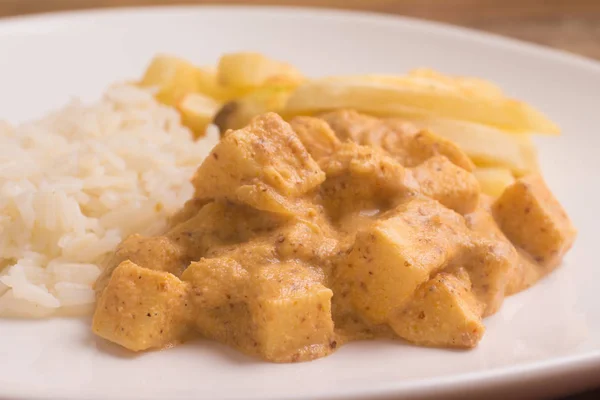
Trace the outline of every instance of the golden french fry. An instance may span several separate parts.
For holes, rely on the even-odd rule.
[[[209,67],[200,67],[198,70],[198,84],[197,91],[201,93],[209,96],[220,102],[226,102],[245,95],[252,89],[233,87],[227,87],[219,83],[216,69]]]
[[[421,129],[427,129],[438,135],[446,138],[457,144],[471,159],[477,166],[488,167],[499,167],[509,169],[517,176],[537,171],[538,167],[536,151],[529,135],[514,135],[489,126],[459,121],[431,118],[429,119],[410,119],[411,122]]]
[[[181,115],[183,125],[187,126],[193,133],[196,138],[204,136],[207,127],[212,121],[214,117],[220,108],[220,104],[216,102],[213,98],[197,93],[192,93],[187,95],[178,103],[177,108]]]
[[[405,117],[410,116],[429,116],[474,122],[494,126],[507,131],[556,134],[560,132],[557,126],[527,104],[502,97],[478,96],[476,92],[472,93],[442,84],[428,84],[416,79],[380,75],[360,77],[336,77],[310,81],[298,87],[288,101],[285,110],[288,114],[297,115],[342,108],[352,108],[360,111],[374,114]]]
[[[479,182],[482,192],[491,196],[497,197],[501,195],[505,188],[514,182],[514,177],[510,170],[505,168],[476,168],[473,173]]]
[[[244,126],[255,116],[270,111],[279,112],[284,106],[291,92],[288,87],[276,86],[266,86],[250,93],[243,97],[239,98],[224,105],[214,118],[214,122],[220,129],[222,133],[229,129],[237,129]]]
[[[268,84],[272,84],[296,86],[303,80],[302,74],[295,68],[288,64],[271,59],[259,53],[254,53],[247,52],[243,53],[224,54],[219,61],[217,72],[218,82],[224,86],[228,87],[243,88],[256,88]]]
[[[176,57],[165,55],[158,55],[152,60],[139,84],[144,87],[157,87],[158,91],[155,95],[158,101],[168,105],[174,106],[187,94],[196,91],[199,83],[199,70],[192,64]]]
[[[464,92],[466,94],[474,94],[478,96],[497,97],[504,97],[504,94],[501,88],[490,82],[479,78],[456,76],[451,76],[445,75],[433,70],[425,68],[419,68],[409,72],[407,78],[412,79],[421,79],[423,84],[433,83],[434,84],[441,84],[452,87],[453,86]]]
[[[341,82],[353,81],[377,83],[381,84],[409,86],[417,88],[427,87],[460,92],[466,95],[470,95],[501,98],[505,97],[501,89],[492,83],[479,78],[447,76],[431,69],[421,68],[410,71],[407,75],[390,75],[380,74],[358,75],[326,77],[325,80]]]

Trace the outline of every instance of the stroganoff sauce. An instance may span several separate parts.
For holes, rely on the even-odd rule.
[[[353,340],[382,337],[400,338],[425,346],[474,347],[485,333],[482,318],[497,312],[505,296],[523,290],[554,268],[573,242],[576,231],[539,176],[528,176],[518,180],[496,200],[482,196],[469,159],[455,144],[427,132],[408,127],[400,121],[373,118],[350,111],[337,111],[318,118],[297,117],[288,124],[275,114],[263,114],[242,130],[228,131],[194,175],[195,196],[173,219],[168,231],[157,237],[130,236],[121,244],[96,284],[98,300],[92,328],[96,334],[135,351],[170,346],[194,332],[270,361],[291,362],[308,360],[328,355],[342,344]]]

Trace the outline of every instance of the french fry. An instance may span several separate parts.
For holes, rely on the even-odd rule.
[[[369,82],[397,86],[411,86],[415,88],[431,87],[443,90],[458,91],[466,95],[474,95],[479,97],[483,96],[493,98],[504,98],[504,93],[500,88],[492,83],[481,79],[469,77],[457,77],[445,75],[433,70],[424,68],[411,70],[407,75],[386,75],[378,74],[329,77],[324,79],[340,82],[349,81]]]
[[[251,89],[235,87],[228,87],[220,84],[217,75],[217,69],[210,67],[200,67],[199,70],[197,91],[211,97],[220,102],[227,102],[236,98],[241,97],[249,93]]]
[[[459,121],[431,118],[429,119],[410,119],[411,122],[421,129],[427,129],[440,136],[447,138],[455,143],[469,156],[476,166],[485,167],[498,167],[508,169],[518,177],[538,170],[537,153],[529,135],[516,135],[499,130],[489,126]]]
[[[497,127],[506,131],[555,134],[559,133],[558,127],[536,110],[524,103],[502,97],[478,96],[476,92],[468,93],[455,86],[428,84],[415,78],[381,76],[336,77],[310,81],[298,87],[289,100],[285,108],[285,112],[292,115],[310,114],[322,111],[343,108],[351,108],[364,112],[380,115],[405,117],[426,116],[468,121]]]
[[[284,106],[291,93],[290,89],[284,86],[268,86],[256,90],[245,96],[228,103],[224,105],[215,117],[214,122],[220,129],[223,134],[228,129],[237,129],[244,126],[255,116],[270,111],[279,112]]]
[[[296,86],[303,80],[301,73],[291,65],[268,58],[259,53],[247,53],[235,53],[223,55],[219,61],[217,72],[218,82],[226,87],[243,88],[257,88],[269,84]]]
[[[159,88],[155,96],[157,100],[166,105],[175,106],[185,95],[196,91],[199,84],[199,70],[192,64],[184,60],[175,57],[164,55],[158,55],[152,60],[139,84],[143,87],[155,87]]]
[[[491,196],[496,197],[500,196],[506,187],[512,184],[514,181],[513,175],[509,169],[501,168],[477,168],[473,173],[479,182],[482,192]]]
[[[177,108],[181,115],[183,125],[187,126],[193,132],[195,139],[204,136],[207,127],[212,121],[214,117],[220,108],[220,104],[216,102],[213,98],[197,93],[192,93],[187,95],[178,103]]]
[[[501,88],[490,82],[482,79],[470,77],[454,77],[442,74],[433,70],[425,68],[419,68],[409,72],[407,78],[413,80],[417,79],[422,81],[423,84],[441,84],[452,87],[453,86],[458,88],[466,94],[474,94],[478,96],[497,97],[504,97],[504,94]]]

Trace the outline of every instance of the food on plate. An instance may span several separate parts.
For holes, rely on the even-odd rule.
[[[458,166],[470,171],[475,167],[467,155],[453,142],[445,139],[428,130],[420,129],[413,124],[397,118],[377,118],[359,113],[353,110],[340,110],[320,115],[338,134],[343,141],[350,140],[363,145],[373,146],[385,150],[398,158],[402,164],[410,167],[418,165],[435,155],[442,155]]]
[[[155,97],[161,102],[167,105],[175,106],[183,96],[189,93],[193,93],[198,89],[202,72],[192,64],[184,60],[169,56],[160,55],[154,58],[139,83],[143,87],[156,87]]]
[[[540,175],[530,175],[519,180],[505,189],[501,195],[492,206],[492,211],[497,222],[509,240],[532,257],[536,263],[544,267],[553,268],[559,264],[566,249],[570,248],[575,237],[575,231],[567,215],[547,187]]]
[[[198,93],[190,93],[182,97],[177,104],[177,109],[181,115],[181,123],[192,131],[195,137],[198,138],[204,136],[207,128],[212,122],[216,114],[220,108],[220,105],[211,97]]]
[[[0,316],[39,317],[90,312],[95,302],[92,330],[99,336],[134,351],[167,348],[199,334],[272,362],[297,362],[327,356],[349,341],[374,338],[398,338],[422,346],[469,348],[476,346],[485,334],[483,319],[499,311],[505,297],[526,289],[557,267],[577,236],[574,226],[541,177],[532,135],[560,133],[555,124],[527,104],[508,98],[498,86],[476,78],[447,76],[424,68],[401,75],[362,75],[307,79],[293,66],[254,52],[224,54],[215,67],[200,67],[174,56],[155,56],[139,82],[112,86],[99,103],[87,107],[77,102],[38,121],[13,127],[0,121]]]
[[[489,168],[476,168],[473,172],[480,185],[481,190],[482,192],[494,197],[498,197],[504,191],[506,187],[513,183],[515,179],[511,171],[504,168],[499,168],[491,167]]]
[[[198,67],[187,61],[174,56],[158,55],[151,62],[138,84],[143,88],[154,88],[157,100],[169,106],[176,106],[182,116],[182,123],[193,131],[196,137],[203,136],[206,128],[213,119],[219,122],[222,128],[240,128],[246,124],[256,115],[269,111],[277,111],[283,109],[292,91],[305,80],[302,74],[294,67],[286,63],[271,59],[259,53],[242,52],[222,55],[216,68]]]
[[[219,137],[215,131],[201,142],[194,142],[188,129],[181,125],[178,112],[157,102],[149,92],[130,85],[110,87],[100,102],[89,106],[75,102],[40,120],[13,127],[0,124],[0,316],[36,317],[69,313],[90,313],[95,299],[91,286],[101,271],[102,261],[120,242],[131,234],[159,232],[166,226],[167,220],[194,192],[189,181],[198,165]]]
[[[282,85],[296,86],[301,83],[304,79],[303,75],[294,67],[288,64],[271,59],[259,53],[242,52],[240,53],[232,53],[223,55],[218,62],[217,73],[218,82],[225,87],[242,88],[253,89],[275,84]]]
[[[449,84],[438,79],[430,79],[420,76],[416,78],[410,74],[406,77],[398,76],[345,76],[324,78],[310,81],[297,88],[287,105],[286,112],[294,114],[305,114],[334,109],[352,108],[364,112],[402,117],[427,117],[433,115],[437,117],[470,122],[493,126],[515,132],[534,132],[552,134],[560,133],[558,127],[529,105],[509,99],[500,93],[481,92],[474,88],[458,84]]]
[[[576,231],[538,173],[513,180],[497,199],[481,193],[471,160],[457,145],[431,132],[419,130],[395,118],[378,118],[340,109],[315,117],[301,115],[288,123],[275,113],[260,114],[242,129],[227,131],[193,176],[194,195],[171,220],[169,227],[160,235],[134,235],[122,242],[95,284],[98,300],[91,328],[97,335],[135,351],[169,347],[196,333],[272,362],[296,362],[327,356],[349,341],[370,338],[400,338],[422,346],[469,348],[477,345],[486,330],[481,319],[498,311],[505,296],[523,290],[555,268],[574,241]]]
[[[516,134],[499,130],[493,127],[464,122],[445,120],[439,119],[415,119],[410,122],[420,129],[427,129],[440,135],[457,144],[477,166],[485,168],[504,168],[510,170],[515,177],[537,172],[538,164],[536,151],[530,136],[521,134]]]
[[[229,129],[238,129],[246,125],[253,117],[269,111],[280,112],[285,106],[287,101],[291,94],[293,89],[288,86],[276,84],[269,86],[263,87],[236,99],[230,101],[214,114],[214,124],[220,127],[223,132]]]
[[[139,83],[143,86],[158,86],[157,99],[167,105],[177,105],[183,121],[198,137],[202,136],[209,120],[217,125],[223,134],[227,129],[238,129],[248,124],[253,117],[270,111],[279,113],[288,120],[298,115],[318,115],[340,109],[350,109],[375,116],[398,117],[405,129],[428,130],[457,144],[478,168],[509,169],[514,178],[537,172],[538,167],[536,151],[531,138],[532,134],[556,134],[560,131],[555,124],[529,105],[509,98],[498,86],[478,78],[450,76],[428,69],[416,69],[405,75],[353,75],[308,79],[292,66],[257,53],[243,52],[222,55],[215,68],[194,66],[189,62],[170,56],[156,56]],[[182,107],[181,103],[187,104],[192,102],[181,100],[189,94],[193,99],[199,94],[207,100],[193,106]],[[482,182],[485,193],[497,195],[498,191],[488,190],[489,186]],[[484,179],[483,174],[475,174],[479,178]]]

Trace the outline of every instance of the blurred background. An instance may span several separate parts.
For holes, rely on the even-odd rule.
[[[268,4],[272,5],[325,7],[380,12],[421,18],[470,27],[558,48],[594,58],[600,59],[600,0],[270,0],[266,1],[248,0],[243,1],[218,0],[214,1],[198,0],[169,1],[165,0],[0,0],[0,17],[21,15],[44,12],[97,8],[154,5],[181,4],[238,4],[251,5]]]

